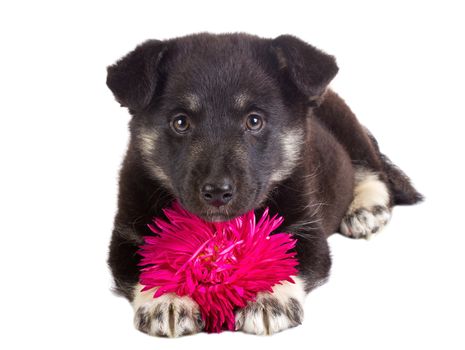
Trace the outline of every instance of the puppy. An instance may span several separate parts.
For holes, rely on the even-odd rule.
[[[163,41],[151,40],[144,43],[108,68],[107,84],[118,102],[131,113],[129,147],[120,172],[118,210],[115,219],[108,262],[114,277],[116,291],[129,299],[135,310],[135,326],[141,331],[153,335],[174,337],[203,331],[198,305],[191,298],[169,294],[153,299],[153,291],[141,293],[137,251],[144,235],[151,235],[147,224],[175,199],[191,212],[208,221],[226,221],[254,209],[260,216],[265,206],[286,219],[279,231],[292,233],[297,239],[298,274],[295,284],[285,282],[274,287],[272,293],[260,293],[255,301],[236,311],[236,329],[255,334],[271,334],[301,324],[303,317],[303,304],[305,295],[327,279],[331,263],[327,237],[336,232],[352,238],[366,238],[382,229],[389,222],[392,206],[400,204],[415,204],[422,197],[412,186],[407,176],[381,153],[373,136],[362,126],[342,99],[327,86],[339,70],[334,58],[293,36],[285,35],[269,40],[246,34],[213,35],[204,33]]]

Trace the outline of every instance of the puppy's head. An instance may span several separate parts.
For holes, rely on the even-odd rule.
[[[307,130],[308,108],[316,103],[338,70],[333,58],[292,36],[281,36],[273,40],[241,34],[218,35],[199,34],[166,41],[149,40],[108,68],[107,84],[121,105],[128,108],[133,117],[131,121],[131,142],[148,174],[159,182],[177,198],[185,208],[209,221],[221,221],[233,218],[257,207],[265,200],[273,186],[290,176],[300,161]]]

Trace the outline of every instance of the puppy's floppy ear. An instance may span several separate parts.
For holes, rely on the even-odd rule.
[[[152,98],[159,78],[157,68],[166,49],[166,43],[156,40],[149,40],[138,46],[132,51],[112,65],[107,68],[107,85],[113,93],[117,101],[123,106],[135,111],[139,111],[148,105]]]
[[[324,92],[327,86],[338,72],[338,67],[333,56],[327,54],[291,35],[283,35],[272,40],[272,47],[277,57],[281,69],[286,71],[290,79],[298,89],[312,101],[316,101]]]

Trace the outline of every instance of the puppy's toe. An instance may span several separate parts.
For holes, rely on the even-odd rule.
[[[247,333],[262,335],[270,335],[275,333],[301,324],[303,317],[303,309],[301,304],[296,298],[289,298],[283,302],[270,295],[259,299],[255,302],[249,302],[247,306],[236,313],[236,330],[241,330]]]
[[[349,237],[356,238],[368,238],[373,234],[378,232],[390,221],[391,213],[388,207],[379,205],[368,208],[360,208],[353,211],[349,211],[343,219],[340,228],[341,233]]]
[[[156,298],[139,306],[135,311],[134,322],[136,328],[142,332],[155,336],[170,337],[175,337],[192,334],[199,332],[204,328],[204,325],[197,304],[191,299],[187,297],[181,297],[171,294],[167,294]]]

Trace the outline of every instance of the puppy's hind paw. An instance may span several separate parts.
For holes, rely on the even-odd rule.
[[[347,213],[343,219],[340,228],[341,233],[348,237],[355,238],[364,238],[368,239],[373,234],[378,232],[389,222],[391,215],[389,208],[384,206],[375,206],[370,208],[360,208],[354,211]]]
[[[391,210],[389,209],[390,197],[389,191],[385,182],[381,180],[378,174],[367,169],[363,168],[357,168],[355,174],[354,198],[347,211],[340,225],[340,232],[344,235],[353,238],[369,238],[373,234],[380,231],[389,221],[391,216]]]

